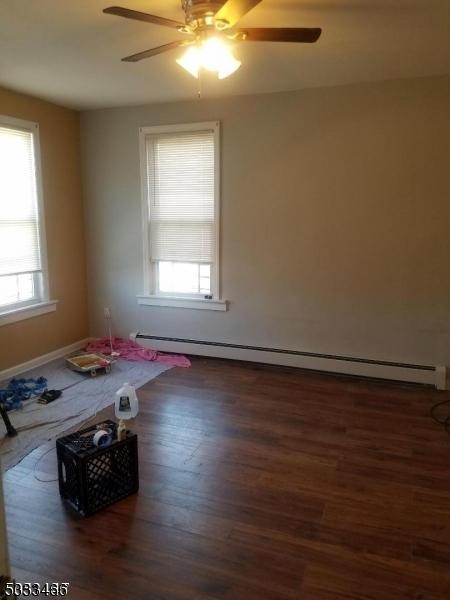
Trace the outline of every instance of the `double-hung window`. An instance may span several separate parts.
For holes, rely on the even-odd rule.
[[[150,127],[141,129],[141,161],[144,209],[144,252],[146,292],[149,297],[214,301],[219,299],[219,259],[218,254],[219,238],[219,124],[215,122],[162,127]]]
[[[45,240],[41,210],[40,170],[38,128],[37,124],[0,116],[0,315],[41,303],[48,299],[45,257]]]

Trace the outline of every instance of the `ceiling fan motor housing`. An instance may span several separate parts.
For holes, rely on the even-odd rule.
[[[219,10],[223,6],[224,2],[219,0],[182,0],[182,7],[186,16],[186,24],[195,29],[214,28],[222,29],[219,23],[215,20],[214,16]]]

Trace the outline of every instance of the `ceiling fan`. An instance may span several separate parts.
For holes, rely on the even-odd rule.
[[[312,43],[317,41],[321,33],[321,28],[235,28],[238,21],[263,0],[185,0],[181,0],[182,8],[185,13],[185,23],[117,6],[105,8],[104,13],[164,26],[172,28],[185,35],[185,39],[176,40],[167,44],[128,56],[121,60],[128,62],[135,62],[178,48],[187,46],[187,50],[177,62],[197,79],[202,68],[217,73],[219,79],[223,79],[233,73],[241,66],[241,62],[234,57],[231,46],[233,42],[279,42]]]

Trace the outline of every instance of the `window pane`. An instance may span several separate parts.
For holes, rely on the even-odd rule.
[[[3,306],[20,302],[31,300],[35,297],[34,282],[33,273],[25,273],[25,274],[2,276],[0,278],[0,306]]]
[[[159,291],[165,293],[206,294],[211,294],[210,279],[208,275],[210,272],[210,265],[201,265],[197,263],[184,263],[165,261],[160,261],[158,265]],[[206,271],[203,267],[207,267]]]
[[[147,190],[150,218],[150,243],[151,257],[154,261],[199,263],[214,260],[216,227],[215,226],[215,134],[213,129],[204,130],[153,134],[146,137],[147,163]]]
[[[200,284],[199,282],[200,293],[207,295],[211,295],[211,265],[202,264],[199,269],[200,273]]]
[[[40,270],[41,268],[36,177],[36,169],[34,153],[34,135],[31,131],[6,127],[0,125],[0,275],[10,275]]]

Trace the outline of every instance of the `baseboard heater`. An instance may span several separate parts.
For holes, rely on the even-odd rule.
[[[156,336],[139,332],[130,334],[131,339],[146,347],[150,347],[159,351],[246,361],[301,368],[335,373],[432,385],[441,390],[446,389],[446,368],[442,366],[421,365],[350,357],[282,349],[209,341]]]

